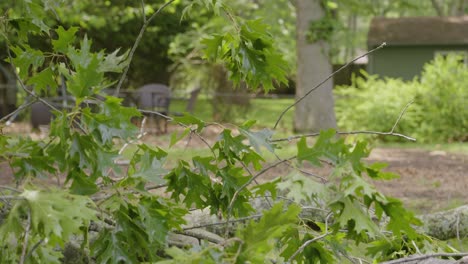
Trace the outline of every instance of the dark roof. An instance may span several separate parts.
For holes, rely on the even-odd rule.
[[[380,17],[372,19],[368,35],[368,44],[370,47],[379,45],[385,42],[389,45],[459,45],[468,44],[468,16],[462,16],[460,17],[414,17],[392,18],[384,18]]]

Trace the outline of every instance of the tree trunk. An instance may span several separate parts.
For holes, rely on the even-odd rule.
[[[328,46],[326,42],[322,40],[312,43],[307,42],[307,35],[311,22],[321,19],[324,15],[324,11],[321,6],[319,0],[296,0],[297,27],[297,39],[298,61],[296,95],[296,99],[301,98],[316,85],[325,79],[331,74],[332,70],[328,55]],[[314,91],[295,106],[295,114],[294,127],[297,132],[317,132],[324,129],[336,127],[336,123],[332,90],[333,86],[333,82],[331,78],[319,88]]]

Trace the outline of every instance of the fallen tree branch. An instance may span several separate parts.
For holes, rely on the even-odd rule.
[[[433,253],[435,254],[431,254],[416,256],[410,256],[410,257],[393,260],[392,261],[382,262],[382,264],[393,264],[406,263],[414,261],[423,260],[431,258],[444,257],[461,257],[468,256],[468,253]]]
[[[224,243],[225,239],[211,232],[207,231],[203,229],[189,229],[191,230],[178,231],[174,231],[174,233],[188,236],[196,238],[200,240],[205,240],[213,243],[220,244]]]
[[[450,210],[428,214],[419,216],[424,224],[423,230],[422,231],[430,236],[434,237],[441,240],[445,240],[453,238],[465,237],[468,236],[468,204],[460,207]]]

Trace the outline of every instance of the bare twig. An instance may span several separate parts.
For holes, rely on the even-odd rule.
[[[430,258],[443,257],[461,257],[468,256],[468,252],[462,252],[460,253],[437,253],[424,255],[418,256],[410,256],[410,257],[393,260],[392,261],[382,262],[382,264],[395,264],[411,262],[419,260],[422,260]]]
[[[183,228],[184,231],[187,230],[202,228],[204,228],[214,226],[224,225],[228,223],[232,223],[241,222],[253,219],[260,218],[264,215],[262,214],[255,214],[257,215],[253,215],[246,217],[240,218],[227,221],[218,222],[214,223],[211,223],[200,225],[188,227]]]
[[[27,222],[26,226],[25,235],[23,243],[22,252],[19,263],[22,264],[24,264],[26,259],[27,248],[29,240],[29,234],[31,227],[31,212],[29,208],[27,215]]]
[[[10,50],[8,46],[7,47],[7,53],[9,60],[9,62],[12,66],[14,74],[19,83],[21,88],[27,93],[31,96],[40,101],[50,108],[54,110],[59,111],[58,109],[48,102],[37,95],[31,91],[27,89],[24,83],[21,79],[17,71],[17,69],[13,62],[13,58],[12,58]]]
[[[392,136],[401,137],[411,141],[416,141],[416,139],[399,133],[395,133],[394,131],[404,114],[408,108],[414,101],[410,101],[402,110],[399,115],[390,131],[389,132],[367,131],[356,131],[342,132],[336,131],[336,134],[341,135],[363,134],[376,135]],[[296,139],[298,139],[304,137],[312,137],[319,136],[321,132],[315,132],[317,133],[312,133],[308,134],[293,136],[286,138],[274,139],[268,141],[272,143],[276,142],[289,141]]]
[[[7,195],[3,195],[5,196],[0,196],[0,200],[24,200],[25,198],[21,196]]]
[[[176,0],[170,0],[159,8],[156,12],[151,15],[147,20],[145,14],[144,17],[144,22],[137,37],[133,46],[129,54],[128,60],[129,62],[127,66],[125,68],[114,93],[115,96],[118,96],[121,88],[128,72],[132,60],[135,52],[142,38],[144,33],[152,20],[166,7]]]
[[[150,191],[148,190],[153,190],[162,188],[167,187],[167,184],[161,184],[157,185],[154,185],[145,187],[145,190]]]
[[[292,260],[305,249],[308,245],[324,238],[330,234],[332,234],[329,232],[327,232],[319,236],[314,238],[307,241],[302,245],[301,245],[295,253],[290,257],[286,263],[291,263]]]
[[[291,105],[289,106],[281,113],[274,126],[273,129],[275,129],[286,112],[293,107],[303,100],[306,97],[321,86],[335,75],[341,71],[346,68],[354,62],[360,59],[361,58],[366,56],[382,48],[387,44],[384,42],[379,46],[357,57],[351,61],[341,67],[337,70],[331,74],[325,79],[310,90],[304,95],[298,99]]]
[[[25,259],[29,259],[27,258],[31,257],[32,253],[37,249],[39,245],[43,243],[45,239],[43,238],[35,244],[28,253]]]
[[[145,10],[145,4],[144,0],[141,0],[142,15],[143,17],[143,24],[146,23],[147,20]]]
[[[17,114],[25,109],[34,103],[38,101],[37,100],[36,98],[31,101],[23,103],[22,105],[12,112],[8,114],[0,119],[0,123],[3,122],[11,117],[13,117]],[[12,120],[7,120],[10,121]]]
[[[321,180],[322,183],[326,183],[327,181],[328,180],[321,176],[307,171],[299,168],[292,163],[291,160],[297,158],[297,156],[292,156],[294,157],[288,158],[288,162],[287,160],[286,165],[293,169],[298,171],[306,175],[311,176],[320,180]],[[274,152],[275,157],[279,160],[283,160],[275,153]],[[333,165],[334,164],[329,164],[328,162],[324,160],[320,160],[321,162],[326,163],[329,165]]]
[[[334,214],[331,212],[329,212],[326,217],[325,222],[325,233],[319,236],[309,240],[299,247],[297,251],[288,259],[287,263],[291,263],[292,260],[299,254],[310,244],[322,239],[332,233],[330,232],[328,232],[328,224],[329,218]]]
[[[362,130],[364,131],[355,131],[343,132],[337,131],[336,134],[341,135],[365,134],[372,135],[377,135],[392,136],[401,137],[411,141],[416,141],[416,139],[399,133],[389,132],[368,131]],[[276,142],[290,141],[295,139],[299,139],[303,137],[315,137],[320,135],[320,133],[312,133],[308,134],[304,134],[302,135],[292,136],[287,138],[273,139],[268,141],[273,143]]]
[[[4,189],[12,191],[17,193],[21,193],[21,191],[12,187],[6,186],[4,185],[0,185],[0,189]]]
[[[255,177],[253,174],[244,162],[241,161],[240,163],[252,178]],[[271,208],[272,208],[272,204],[268,198],[268,197],[265,196],[263,197],[269,206]],[[253,182],[258,185],[259,184],[257,180],[255,179],[254,178]]]
[[[221,239],[217,237],[213,236],[207,235],[203,232],[196,232],[196,230],[189,230],[179,231],[175,230],[174,233],[179,234],[180,234],[192,237],[199,239],[205,240],[216,244],[220,244],[224,243],[225,239]]]
[[[173,121],[173,118],[156,111],[147,110],[141,109],[137,109],[139,112],[148,114],[152,114],[162,117],[167,120],[169,121]]]
[[[414,104],[414,100],[411,100],[411,101],[407,103],[407,105],[403,108],[394,124],[390,132],[388,133],[393,133],[396,127],[404,114],[408,108],[413,102]]]
[[[126,148],[131,144],[132,144],[137,141],[141,139],[142,137],[146,135],[146,132],[144,132],[144,127],[146,123],[147,118],[145,117],[144,117],[141,123],[140,130],[138,135],[136,139],[125,143],[119,151],[118,154],[121,155]]]
[[[240,192],[244,189],[260,176],[269,170],[281,164],[289,161],[296,158],[297,157],[292,157],[292,158],[281,160],[265,168],[254,176],[252,177],[234,193],[233,197],[228,207],[228,210],[229,214],[230,214],[232,207]]]

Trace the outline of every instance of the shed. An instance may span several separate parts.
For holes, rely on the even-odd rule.
[[[368,35],[368,46],[369,50],[381,45],[384,41],[387,45],[383,48],[369,55],[368,72],[372,74],[378,74],[382,76],[401,78],[405,80],[409,80],[420,74],[425,63],[429,62],[438,54],[445,55],[451,53],[462,54],[464,62],[468,63],[468,16],[462,16],[458,17],[419,17],[385,18],[380,17],[372,19]]]

